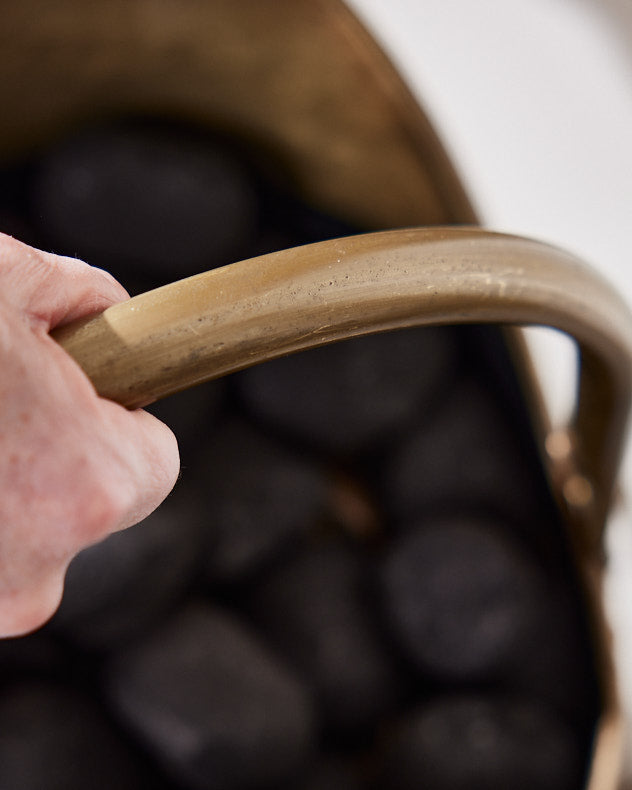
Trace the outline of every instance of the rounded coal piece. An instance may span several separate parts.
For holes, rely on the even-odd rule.
[[[111,651],[135,639],[170,613],[192,585],[199,567],[200,550],[208,521],[203,501],[183,486],[179,486],[170,498],[142,522],[125,530],[116,532],[99,542],[85,549],[73,559],[67,572],[62,602],[50,625],[53,631],[62,633],[74,644],[91,651]]]
[[[235,584],[258,572],[306,534],[326,511],[328,504],[328,480],[325,470],[305,456],[295,452],[243,421],[235,419],[224,423],[215,433],[212,440],[199,459],[200,487],[207,494],[209,522],[212,526],[208,548],[203,559],[203,571],[210,584]]]
[[[254,634],[233,616],[210,605],[194,603],[183,609],[148,638],[126,652],[118,654],[107,667],[107,692],[117,714],[171,776],[185,787],[197,790],[253,790],[278,786],[293,778],[311,756],[312,738],[312,719],[310,699],[303,688],[277,659],[267,651]]]
[[[459,508],[465,512],[475,507],[528,523],[530,531],[541,524],[541,487],[528,460],[530,456],[522,445],[508,416],[480,381],[464,379],[457,386],[446,392],[443,401],[430,420],[422,418],[385,459],[379,485],[382,504],[389,517],[399,520],[408,520],[421,517],[430,510]]]
[[[515,662],[530,643],[543,601],[543,583],[536,567],[494,526],[478,521],[455,519],[415,527],[400,536],[383,562],[379,579],[380,593],[388,626],[394,639],[418,670],[439,679],[454,682],[488,680]]]
[[[105,268],[118,267],[113,273],[125,283],[126,268],[149,273],[162,283],[237,261],[256,232],[258,208],[254,185],[233,152],[209,136],[173,125],[150,121],[127,120],[85,130],[53,147],[42,156],[33,176],[31,203],[40,229],[62,253],[77,255]]]
[[[391,439],[393,434],[404,430],[417,413],[433,406],[442,390],[453,377],[457,352],[455,336],[446,329],[424,328],[385,333],[349,340],[287,357],[254,367],[238,375],[239,388],[247,408],[259,419],[300,441],[334,454],[351,455]]]

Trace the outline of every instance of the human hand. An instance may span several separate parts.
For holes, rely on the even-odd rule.
[[[0,636],[18,635],[40,626],[53,614],[62,595],[64,573],[72,557],[84,547],[137,522],[154,510],[172,489],[179,471],[178,447],[173,433],[149,413],[141,410],[131,412],[110,401],[98,397],[86,375],[49,335],[52,328],[104,309],[129,297],[126,292],[108,273],[81,262],[38,251],[0,233]]]

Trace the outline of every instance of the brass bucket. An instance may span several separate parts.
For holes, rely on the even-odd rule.
[[[236,136],[281,159],[312,204],[359,227],[379,231],[272,253],[173,283],[108,309],[103,315],[57,330],[55,337],[83,368],[100,393],[133,409],[202,382],[278,356],[349,337],[402,327],[436,324],[497,323],[505,326],[532,419],[532,428],[550,484],[572,539],[577,567],[588,591],[603,700],[588,786],[592,790],[619,787],[623,728],[602,594],[604,528],[616,497],[616,481],[630,403],[632,375],[632,315],[616,294],[589,269],[564,251],[533,241],[484,231],[441,145],[419,106],[374,41],[340,0],[189,0],[176,4],[128,0],[92,2],[29,0],[5,7],[0,32],[1,159],[8,161],[91,120],[133,114],[157,114],[205,125]],[[581,353],[580,383],[573,420],[563,433],[550,428],[518,326],[547,325],[574,336]]]

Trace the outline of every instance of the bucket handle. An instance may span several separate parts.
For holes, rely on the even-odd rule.
[[[141,407],[170,394],[272,358],[346,338],[404,327],[469,323],[497,323],[516,326],[537,325],[557,328],[576,339],[580,354],[580,373],[576,407],[566,436],[573,437],[573,462],[565,482],[583,483],[586,512],[590,512],[593,534],[598,541],[611,503],[625,438],[632,388],[632,314],[618,294],[591,269],[566,252],[539,242],[475,228],[434,227],[378,232],[320,242],[264,255],[187,278],[112,306],[99,315],[56,329],[52,335],[82,367],[99,394],[130,408]]]

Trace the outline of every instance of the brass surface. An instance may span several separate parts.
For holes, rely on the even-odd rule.
[[[96,119],[135,114],[164,116],[194,122],[243,140],[275,169],[288,170],[296,189],[322,208],[365,229],[473,221],[474,214],[437,136],[391,64],[357,20],[339,0],[180,0],[176,3],[127,0],[82,3],[75,0],[32,0],[4,5],[0,30],[0,103],[4,111],[0,128],[0,159],[14,158]]]

